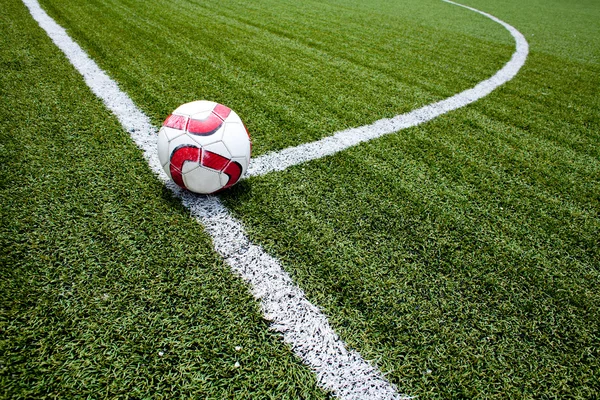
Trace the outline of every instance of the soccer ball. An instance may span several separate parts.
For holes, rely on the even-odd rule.
[[[228,188],[235,184],[246,171],[250,162],[251,144],[249,135],[239,116],[226,106],[214,102],[201,100],[181,105],[168,116],[158,134],[158,157],[163,168],[169,177],[179,186],[196,193],[211,194]]]

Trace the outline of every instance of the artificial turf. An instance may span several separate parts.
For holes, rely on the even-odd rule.
[[[162,1],[150,3],[137,0],[92,2],[79,0],[65,1],[41,1],[53,18],[67,30],[101,67],[108,71],[141,109],[158,125],[180,104],[199,99],[209,99],[228,105],[242,117],[253,137],[253,154],[257,155],[321,138],[335,131],[392,116],[447,97],[488,77],[507,61],[512,51],[512,41],[501,26],[491,23],[479,15],[439,1],[431,1],[424,5],[414,1],[399,5],[380,3],[381,9],[359,2],[338,5],[326,2],[303,3],[275,0],[255,2],[235,1],[220,4],[198,1]],[[425,15],[438,12],[437,19],[427,21]]]
[[[82,79],[17,0],[3,4],[0,40],[1,142],[0,306],[0,398],[192,398],[327,398],[326,394],[316,386],[315,377],[269,329],[247,288],[213,252],[209,237],[154,176],[126,132],[85,85]]]
[[[254,241],[279,258],[310,300],[324,310],[337,332],[353,348],[375,363],[402,392],[427,398],[593,398],[600,390],[600,215],[600,96],[600,6],[594,1],[469,0],[468,4],[501,18],[519,29],[530,43],[530,57],[515,79],[476,103],[422,125],[286,171],[244,181],[222,196]],[[210,241],[148,171],[138,151],[31,20],[17,0],[3,14],[3,113],[2,140],[3,342],[3,386],[7,395],[72,394],[79,390],[141,397],[159,388],[211,397],[319,397],[313,378],[267,330],[245,288],[210,250]],[[41,1],[43,5],[157,124],[180,103],[203,98],[227,104],[242,116],[252,135],[255,155],[327,136],[335,131],[395,115],[457,93],[492,75],[509,59],[514,47],[509,34],[500,25],[470,11],[438,1],[265,1],[216,3],[197,1]],[[242,336],[251,368],[231,369],[237,354],[231,341]]]
[[[253,179],[226,196],[227,203],[246,223],[251,237],[283,260],[300,286],[306,289],[310,298],[324,309],[343,338],[369,359],[376,359],[389,379],[408,392],[430,398],[482,397],[535,398],[593,398],[600,390],[599,366],[600,333],[600,154],[598,150],[600,126],[599,80],[597,24],[588,26],[590,37],[553,50],[547,43],[537,52],[536,39],[531,39],[531,55],[516,79],[477,103],[426,124],[281,173]],[[545,4],[539,24],[555,22],[558,43],[567,42],[569,21],[578,19],[559,4]],[[531,24],[534,7],[506,3],[489,11],[517,26]],[[522,32],[529,38],[548,26]],[[485,10],[488,1],[472,4]]]

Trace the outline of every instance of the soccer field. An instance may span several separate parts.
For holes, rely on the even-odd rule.
[[[156,129],[179,104],[203,98],[228,105],[240,115],[252,137],[254,160],[356,128],[439,103],[496,75],[517,52],[514,35],[490,16],[512,25],[528,42],[525,64],[489,94],[423,122],[284,169],[251,176],[212,200],[171,190],[156,175],[132,135],[103,102],[19,0],[6,0],[0,12],[0,81],[1,233],[0,394],[5,398],[391,398],[386,391],[359,392],[340,381],[332,385],[320,371],[347,371],[343,365],[320,366],[318,349],[308,353],[285,332],[332,340],[375,370],[379,379],[398,393],[421,398],[594,398],[600,391],[600,3],[593,0],[463,0],[489,16],[439,0],[335,0],[300,2],[277,0],[210,2],[195,0],[40,0],[41,6],[115,83]],[[235,267],[228,250],[249,246],[278,267],[332,332],[314,334],[309,316],[292,317],[287,327],[265,303],[289,310],[289,293],[262,287]],[[244,234],[216,237],[207,217],[190,216],[189,204],[216,201]],[[360,370],[346,382],[361,382]]]

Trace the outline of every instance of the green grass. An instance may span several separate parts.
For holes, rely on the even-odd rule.
[[[1,39],[1,156],[0,294],[0,398],[212,398],[326,398],[310,372],[269,329],[247,288],[214,253],[208,236],[153,175],[129,137],[36,24],[19,1],[12,1],[2,10]]]
[[[318,139],[338,130],[398,114],[449,96],[488,77],[505,63],[512,52],[512,41],[503,28],[477,15],[438,1],[429,1],[426,7],[415,1],[376,9],[358,2],[340,6],[319,2],[271,1],[257,2],[233,1],[219,6],[199,1],[160,2],[120,1],[113,0],[104,2],[70,1],[66,7],[63,1],[43,1],[50,13],[111,75],[157,125],[180,104],[200,98],[210,99],[228,105],[244,119],[253,137],[255,155]],[[426,13],[432,10],[440,13],[440,19],[420,24],[412,22],[411,12]],[[466,36],[470,30],[479,33],[478,37]],[[464,29],[453,29],[456,23],[464,24]],[[489,43],[490,37],[499,37],[498,42]],[[483,30],[492,31],[485,37]]]
[[[374,360],[401,391],[424,398],[593,398],[600,390],[600,96],[600,5],[593,1],[468,0],[470,5],[495,15],[518,28],[530,42],[530,57],[516,78],[481,101],[430,122],[283,172],[246,180],[221,197],[244,223],[251,239],[278,257],[312,302],[322,308],[341,337],[366,358]],[[159,388],[202,397],[320,397],[313,378],[268,330],[246,289],[212,252],[209,239],[151,174],[132,142],[14,0],[2,15],[2,167],[2,386],[6,397],[84,393],[143,396]],[[198,1],[42,1],[44,6],[157,124],[180,103],[203,98],[228,104],[242,116],[252,135],[255,155],[323,137],[335,131],[398,114],[457,93],[494,74],[509,58],[514,45],[504,28],[472,12],[437,1],[332,1],[303,3],[271,0],[217,4]],[[231,368],[238,359],[243,368]]]

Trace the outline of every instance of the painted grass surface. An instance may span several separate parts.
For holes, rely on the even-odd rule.
[[[245,181],[224,197],[254,239],[279,258],[313,302],[322,307],[343,339],[368,359],[374,359],[391,380],[408,393],[425,397],[593,397],[599,388],[599,275],[600,197],[598,20],[600,7],[588,1],[534,3],[475,1],[468,3],[515,25],[531,41],[531,56],[515,80],[478,103],[426,124],[287,171]],[[3,140],[3,197],[5,265],[21,266],[13,273],[3,268],[6,297],[23,299],[3,306],[8,320],[34,309],[25,336],[14,323],[5,342],[15,357],[38,356],[20,370],[12,364],[2,374],[7,381],[46,384],[39,376],[67,356],[51,346],[65,336],[47,329],[48,321],[66,320],[63,330],[83,326],[85,336],[63,339],[75,369],[52,374],[52,389],[68,391],[83,377],[99,380],[90,387],[111,387],[105,377],[109,373],[125,382],[139,378],[128,357],[105,347],[157,349],[178,338],[176,349],[187,349],[189,337],[174,327],[193,333],[207,363],[199,366],[188,351],[170,364],[146,364],[144,391],[157,388],[159,377],[177,375],[180,368],[201,368],[196,376],[164,383],[165,387],[228,396],[235,389],[242,398],[254,384],[268,396],[318,396],[310,377],[267,332],[246,292],[211,253],[207,239],[146,170],[134,146],[93,98],[80,105],[78,93],[56,94],[57,88],[81,87],[79,83],[64,86],[54,70],[29,61],[38,79],[19,84],[34,45],[25,42],[21,47],[3,46],[12,75],[5,77],[7,110],[23,104],[42,108],[38,114],[51,131],[66,124],[69,129],[53,144],[29,140],[27,154],[13,138],[17,121],[36,121],[32,126],[47,126],[31,116],[7,115]],[[178,103],[205,97],[228,104],[242,115],[252,132],[256,154],[312,140],[342,128],[372,122],[454,94],[491,75],[508,60],[513,47],[505,30],[484,18],[440,2],[313,2],[306,5],[271,1],[255,2],[252,7],[233,2],[218,7],[200,2],[63,2],[48,0],[41,3],[158,124]],[[255,371],[228,376],[236,352],[227,345],[236,334],[249,338],[246,347],[255,352]],[[140,286],[149,288],[169,324],[163,331]],[[114,317],[128,311],[123,319],[146,324],[122,337]],[[66,118],[46,106],[47,102],[83,113],[89,120]],[[63,148],[75,131],[87,138],[75,156]],[[213,323],[207,311],[219,306],[222,311]],[[107,363],[87,365],[88,353]],[[31,23],[26,31],[47,44]],[[178,305],[189,310],[173,316],[168,312]],[[56,53],[49,46],[34,61]],[[63,280],[86,285],[81,293]],[[162,259],[167,248],[177,249],[172,258]],[[55,269],[67,262],[81,267],[73,269]],[[37,292],[44,302],[29,304]],[[100,307],[114,297],[115,308]],[[90,181],[90,171],[104,171]],[[172,265],[192,268],[185,273]]]
[[[327,398],[315,385],[315,378],[270,331],[246,287],[213,252],[210,240],[169,192],[157,181],[131,140],[33,20],[19,0],[3,5],[0,41],[1,156],[0,293],[0,397],[5,398],[226,398]]]

